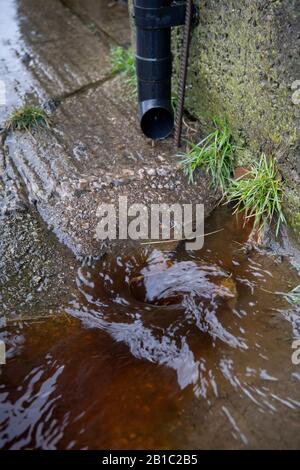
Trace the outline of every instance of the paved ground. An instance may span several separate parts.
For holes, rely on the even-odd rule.
[[[216,203],[216,195],[211,193],[206,176],[200,176],[196,185],[190,185],[177,167],[178,160],[171,140],[153,146],[141,134],[137,120],[136,104],[128,99],[122,78],[113,78],[110,69],[110,47],[114,44],[128,45],[130,36],[126,5],[104,0],[53,0],[41,3],[37,0],[4,0],[5,26],[1,40],[1,77],[6,83],[8,98],[7,106],[2,108],[1,117],[3,122],[13,107],[25,102],[44,104],[52,111],[53,129],[33,135],[18,133],[8,137],[4,144],[5,163],[4,172],[16,181],[21,181],[31,202],[35,204],[42,217],[54,231],[77,255],[98,255],[102,248],[95,242],[96,211],[100,202],[117,200],[119,194],[127,195],[132,202],[204,202],[208,213]]]

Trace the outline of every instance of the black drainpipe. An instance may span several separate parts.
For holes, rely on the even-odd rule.
[[[136,28],[136,62],[138,85],[138,95],[141,129],[147,137],[156,140],[168,137],[174,129],[174,116],[171,101],[172,58],[171,51],[171,27],[185,24],[185,17],[186,1],[177,2],[170,0],[134,0],[134,16]]]

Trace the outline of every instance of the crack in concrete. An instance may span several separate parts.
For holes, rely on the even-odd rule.
[[[81,95],[83,93],[91,89],[94,89],[113,79],[116,75],[115,73],[111,72],[102,78],[93,82],[90,82],[74,90],[55,97],[53,99],[54,102],[57,102],[57,105],[66,100],[75,96]]]
[[[51,114],[53,113],[55,109],[59,106],[65,101],[69,99],[74,97],[79,96],[84,93],[91,89],[95,89],[99,87],[109,81],[113,79],[116,75],[115,73],[111,72],[104,77],[100,79],[93,82],[90,82],[70,92],[65,93],[61,95],[56,96],[47,100],[47,103],[51,102],[54,108]],[[0,129],[0,148],[5,152],[6,141],[10,132],[9,130],[4,127]]]

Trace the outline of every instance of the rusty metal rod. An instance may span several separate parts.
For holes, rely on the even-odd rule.
[[[189,55],[191,32],[193,8],[193,0],[187,0],[186,7],[185,24],[184,28],[183,47],[181,58],[180,67],[180,72],[178,94],[178,103],[176,111],[174,141],[177,148],[181,147],[182,126],[182,122],[184,107],[186,88],[187,75]]]

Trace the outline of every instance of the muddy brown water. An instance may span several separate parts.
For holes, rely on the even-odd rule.
[[[287,291],[299,283],[298,273],[285,258],[269,253],[246,249],[247,230],[224,209],[215,211],[206,224],[206,233],[223,228],[222,232],[207,237],[203,249],[197,252],[186,252],[181,245],[172,251],[161,250],[156,246],[145,246],[136,250],[129,248],[120,253],[81,267],[77,275],[78,292],[65,307],[66,314],[36,322],[11,324],[0,332],[7,346],[7,365],[1,366],[0,399],[0,448],[13,449],[33,448],[50,449],[114,449],[279,448],[300,448],[300,395],[299,390],[300,368],[292,363],[292,343],[299,335],[299,313],[280,296],[271,293],[277,291]]]

